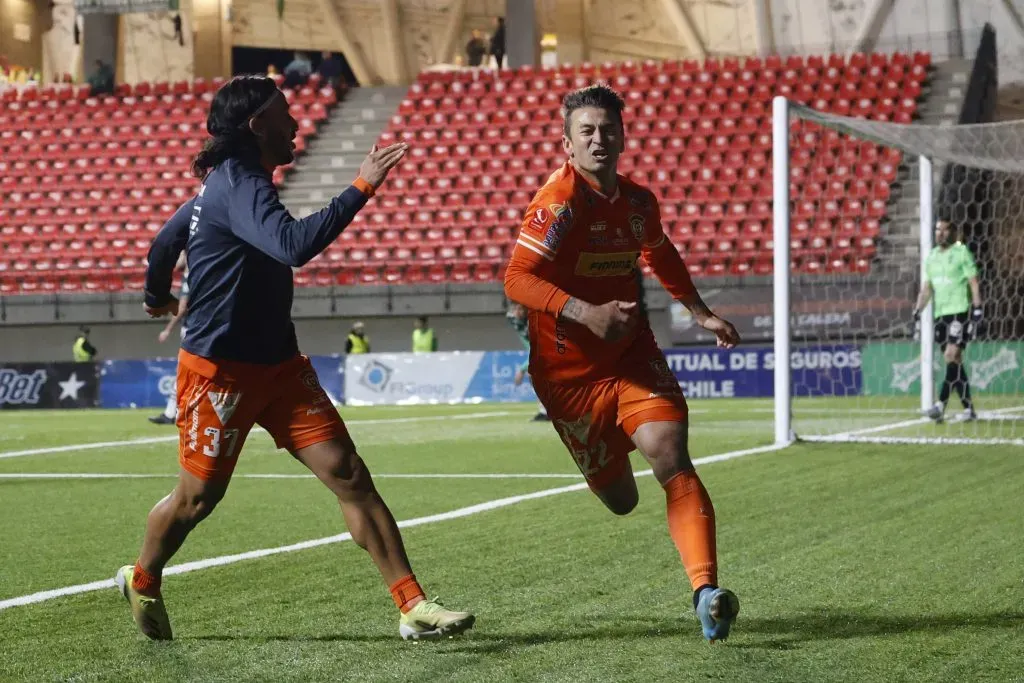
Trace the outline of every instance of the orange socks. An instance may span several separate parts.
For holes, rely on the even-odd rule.
[[[425,594],[412,573],[398,580],[388,588],[391,593],[397,607],[404,613],[408,612],[411,608],[421,601],[425,599]]]
[[[691,470],[674,475],[663,487],[666,493],[667,513],[669,533],[680,554],[686,572],[694,590],[706,585],[717,586],[717,563],[715,514],[709,495],[695,471]]]
[[[139,593],[148,597],[159,597],[161,586],[161,576],[155,576],[147,571],[137,562],[134,569],[132,581],[132,587]]]

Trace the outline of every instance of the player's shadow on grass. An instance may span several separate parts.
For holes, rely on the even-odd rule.
[[[727,647],[784,650],[793,649],[802,642],[836,640],[914,633],[943,633],[963,629],[1024,629],[1024,612],[972,613],[959,613],[897,617],[869,612],[855,612],[822,609],[814,611],[776,617],[739,617]],[[687,617],[672,619],[653,619],[636,616],[623,616],[616,620],[609,618],[607,624],[581,629],[569,629],[517,634],[503,634],[482,629],[452,647],[480,653],[497,653],[513,651],[517,648],[571,641],[587,641],[638,640],[648,638],[681,638],[699,642],[700,634],[698,621]]]
[[[736,626],[737,632],[776,636],[778,644],[820,640],[837,640],[914,633],[944,633],[962,629],[1005,629],[1024,628],[1024,612],[1008,611],[989,613],[960,613],[915,615],[911,614],[897,616],[866,611],[847,611],[821,608],[813,611],[775,617],[752,617],[745,620],[741,614]]]
[[[241,641],[253,643],[292,642],[298,642],[311,643],[315,642],[334,643],[342,642],[359,643],[378,643],[395,642],[397,638],[394,634],[322,634],[316,635],[308,634],[216,634],[185,636],[176,639],[187,641],[218,642],[237,642]]]
[[[741,616],[734,628],[734,636],[728,643],[729,647],[791,650],[800,642],[849,639],[913,633],[941,633],[964,629],[1005,629],[1024,628],[1024,612],[969,613],[893,616],[864,611],[844,611],[821,608],[813,611],[775,617]],[[609,618],[606,623],[584,628],[555,629],[537,632],[509,634],[479,626],[463,638],[440,641],[451,648],[479,653],[509,652],[518,648],[562,642],[631,640],[666,637],[699,640],[699,625],[695,618],[655,619],[633,615],[623,615],[616,619]],[[181,640],[207,641],[388,643],[397,641],[394,634],[339,634],[217,634],[186,636]]]

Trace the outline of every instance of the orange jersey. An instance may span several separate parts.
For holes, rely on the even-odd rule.
[[[593,188],[569,163],[564,164],[537,193],[527,211],[506,272],[505,289],[508,298],[530,308],[531,375],[556,382],[589,382],[617,375],[616,367],[629,348],[639,342],[649,349],[658,349],[646,320],[634,333],[614,343],[601,340],[582,325],[558,319],[561,310],[570,297],[598,306],[613,300],[632,302],[638,301],[638,258],[642,256],[671,295],[679,300],[695,292],[692,281],[677,251],[663,232],[657,200],[650,190],[619,175],[615,196],[606,197]]]

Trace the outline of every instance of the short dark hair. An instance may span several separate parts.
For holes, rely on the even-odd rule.
[[[604,84],[596,84],[572,91],[565,95],[562,102],[562,114],[564,121],[563,128],[564,134],[569,137],[571,129],[571,117],[573,112],[583,107],[594,107],[603,109],[615,115],[621,127],[623,123],[622,113],[625,106],[624,101],[616,91]]]
[[[426,327],[428,323],[428,317],[426,316],[420,316],[416,319],[425,327]]]

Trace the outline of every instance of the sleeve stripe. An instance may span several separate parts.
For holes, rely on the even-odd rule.
[[[550,254],[554,255],[555,252],[542,242],[525,234],[521,232],[519,236],[519,240],[526,240],[533,244],[536,247]]]
[[[535,247],[519,239],[517,240],[517,244],[532,251],[546,259],[550,261],[554,261],[553,257],[547,253],[543,252]]]

